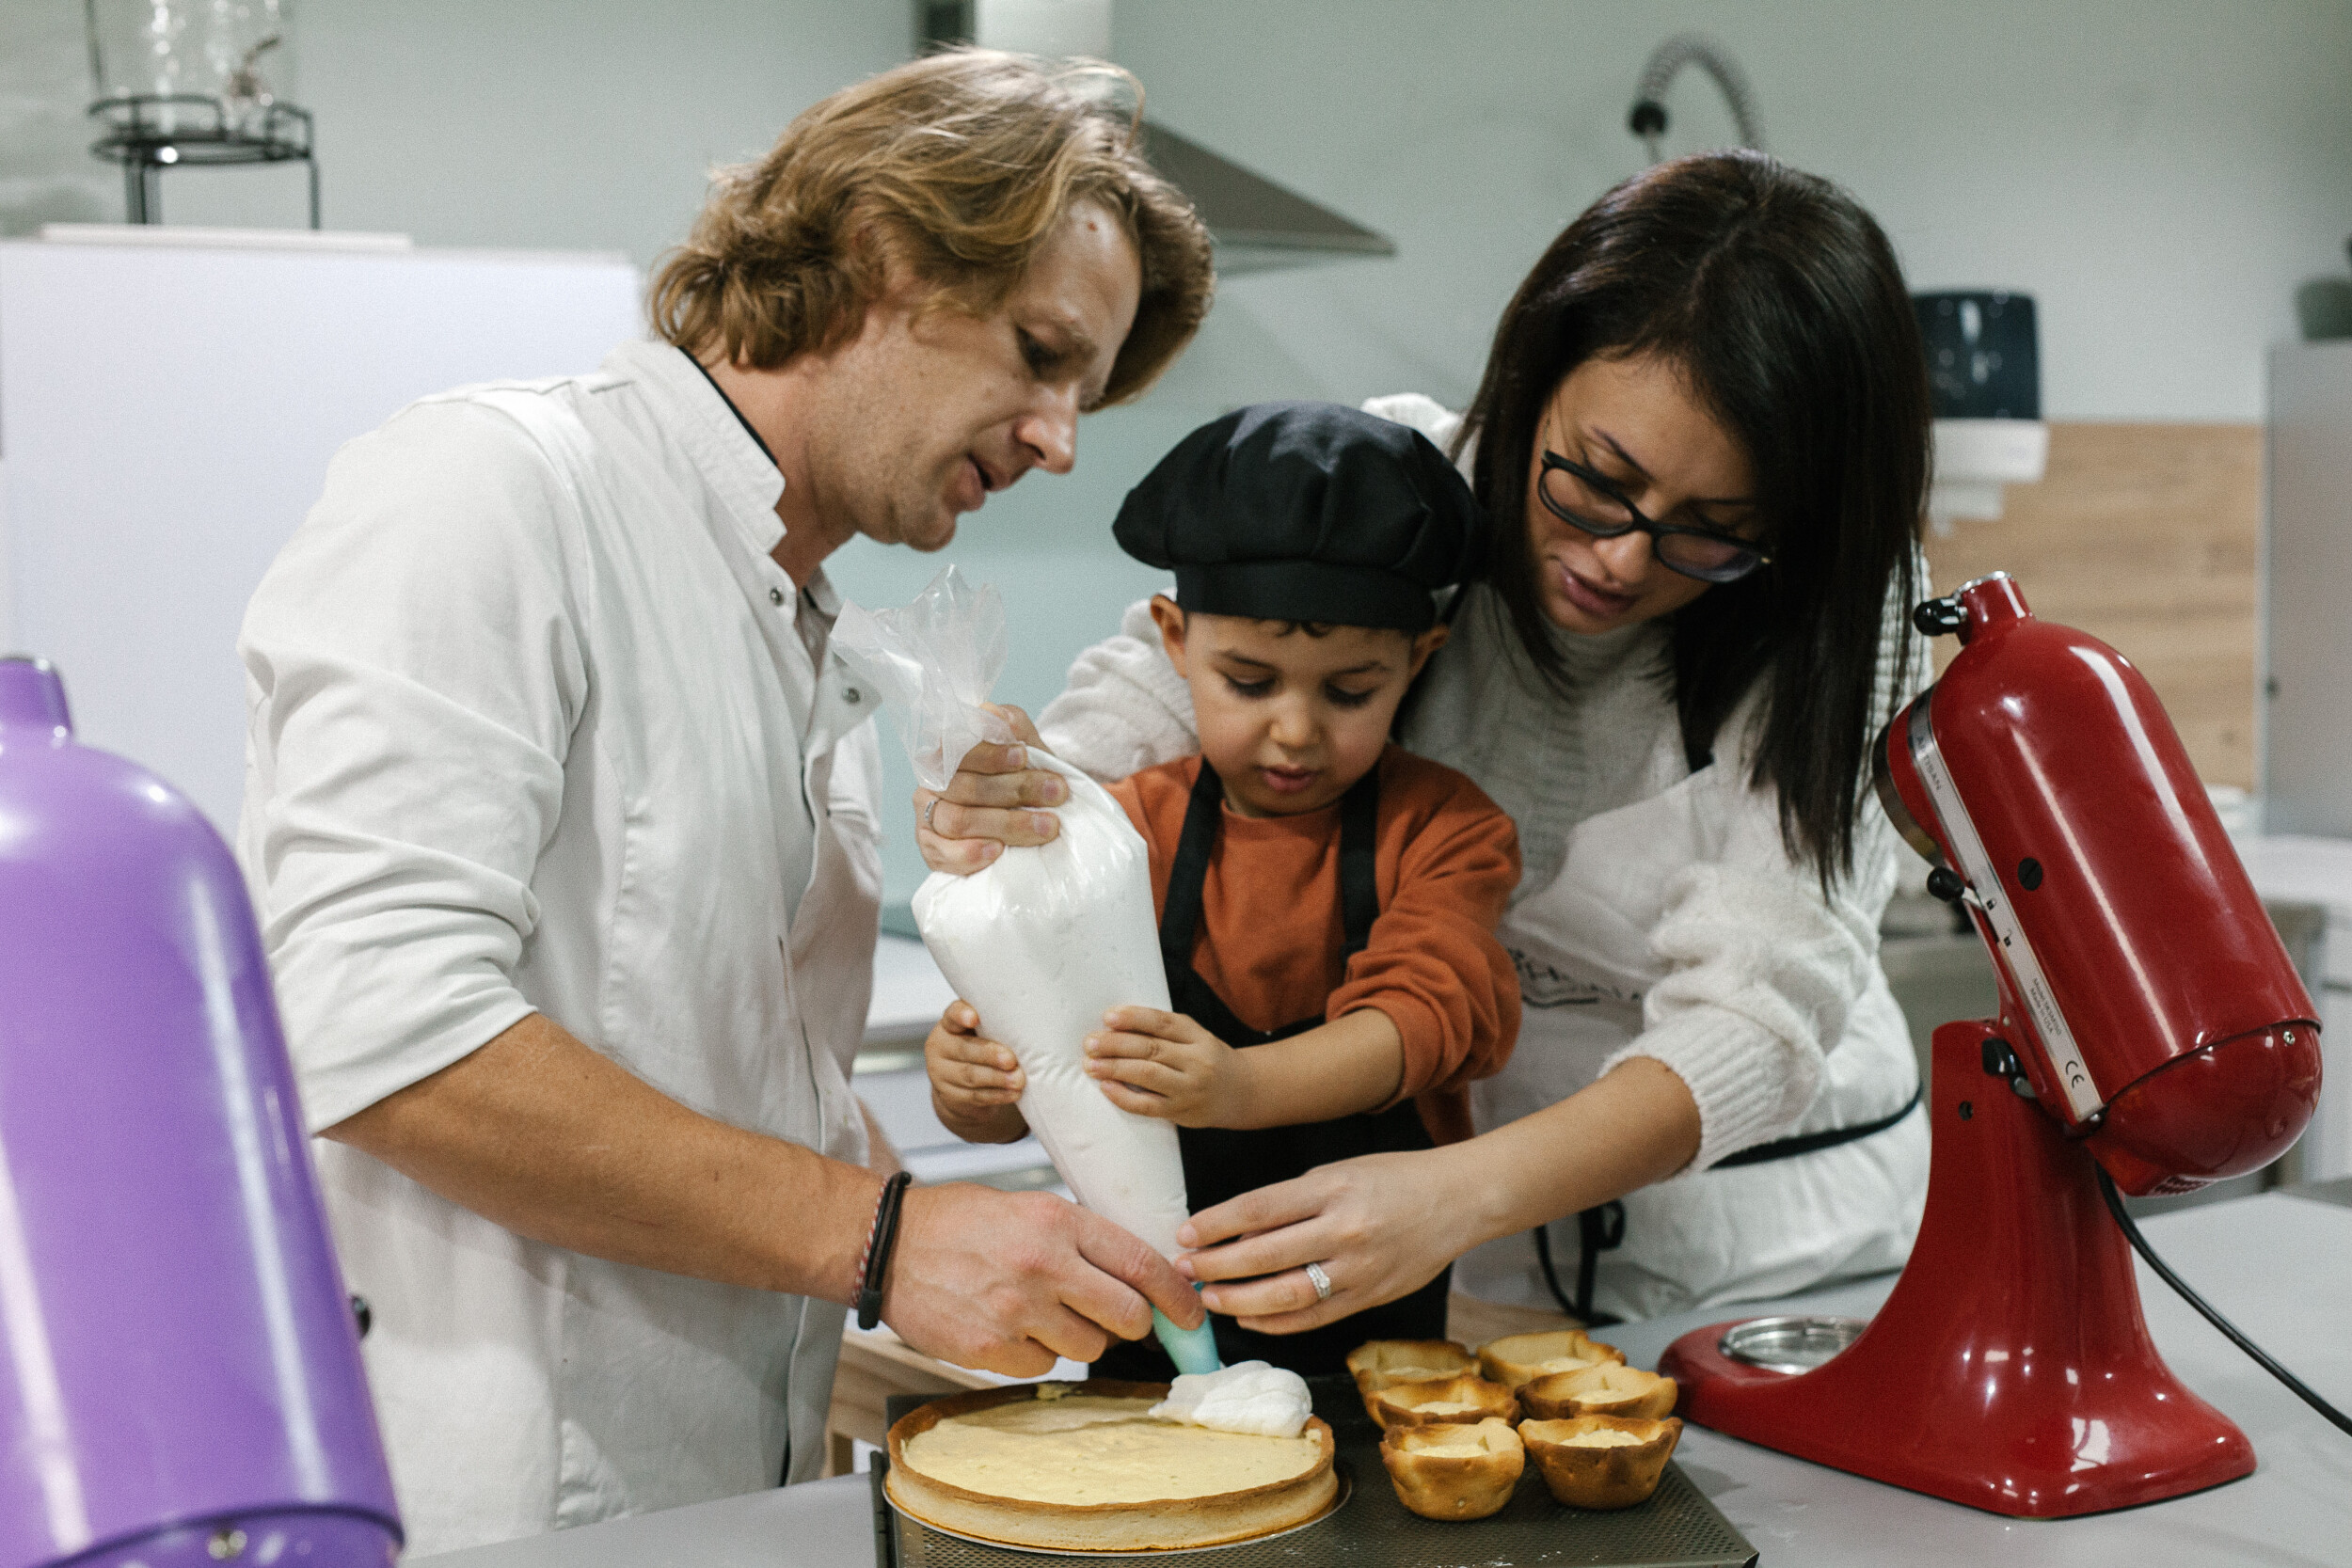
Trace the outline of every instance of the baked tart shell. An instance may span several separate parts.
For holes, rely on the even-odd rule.
[[[895,1421],[885,1436],[889,1466],[883,1484],[891,1501],[904,1513],[944,1530],[1011,1545],[1067,1551],[1127,1552],[1196,1548],[1241,1541],[1310,1523],[1329,1509],[1338,1492],[1332,1431],[1322,1418],[1311,1417],[1301,1435],[1318,1445],[1318,1461],[1306,1472],[1263,1486],[1212,1496],[1091,1504],[1058,1504],[977,1493],[926,1475],[906,1463],[906,1445],[943,1421],[998,1406],[1036,1399],[1036,1386],[1018,1385],[949,1396],[927,1403]],[[1167,1397],[1169,1385],[1105,1380],[1068,1385],[1072,1395],[1157,1401]]]
[[[1582,1367],[1548,1369],[1544,1362],[1570,1358],[1585,1364],[1626,1361],[1622,1351],[1593,1339],[1579,1329],[1509,1336],[1482,1346],[1477,1354],[1483,1377],[1515,1390],[1529,1381],[1562,1370],[1581,1370]]]
[[[1407,1510],[1422,1517],[1441,1521],[1467,1521],[1488,1517],[1507,1505],[1524,1470],[1527,1452],[1508,1424],[1493,1418],[1476,1423],[1436,1424],[1394,1429],[1383,1434],[1379,1454],[1399,1499]],[[1489,1447],[1476,1456],[1422,1452],[1426,1447],[1460,1441],[1484,1433]]]
[[[1476,1372],[1478,1360],[1465,1346],[1450,1340],[1371,1340],[1360,1345],[1345,1357],[1345,1364],[1358,1387],[1368,1416],[1379,1419],[1373,1406],[1374,1398],[1380,1390],[1400,1383],[1426,1380],[1430,1375],[1450,1376]]]
[[[1518,1413],[1512,1391],[1501,1385],[1468,1374],[1419,1382],[1393,1384],[1373,1394],[1368,1402],[1375,1423],[1384,1430],[1428,1425],[1473,1425],[1488,1418],[1513,1423]],[[1440,1403],[1470,1404],[1475,1407],[1468,1411],[1429,1410],[1422,1407]]]
[[[1563,1420],[1584,1415],[1606,1415],[1629,1419],[1661,1419],[1671,1414],[1678,1398],[1678,1385],[1672,1378],[1630,1369],[1619,1363],[1602,1363],[1581,1370],[1550,1374],[1530,1380],[1517,1390],[1518,1402],[1526,1419]]]
[[[1566,1420],[1524,1422],[1518,1429],[1529,1453],[1556,1500],[1567,1506],[1595,1510],[1620,1510],[1645,1501],[1656,1491],[1683,1427],[1681,1419],[1632,1420],[1605,1416],[1584,1416]],[[1636,1443],[1606,1447],[1580,1446],[1565,1440],[1598,1428],[1627,1433],[1637,1438]]]

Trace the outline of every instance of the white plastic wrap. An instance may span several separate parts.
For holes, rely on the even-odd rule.
[[[975,744],[1013,740],[1009,725],[984,706],[1007,658],[1007,641],[1001,596],[993,585],[971,586],[951,564],[941,571],[915,600],[901,609],[873,612],[845,602],[834,633],[834,649],[889,703],[916,777],[927,789],[945,790],[961,760]]]
[[[1114,1005],[1169,1006],[1153,911],[1147,847],[1115,800],[1087,775],[1033,747],[1031,763],[1059,772],[1071,784],[1057,839],[1040,847],[1009,847],[990,866],[966,878],[934,873],[916,893],[912,908],[926,944],[948,982],[979,1014],[984,1034],[1013,1050],[1027,1079],[1019,1107],[1078,1201],[1171,1257],[1180,1250],[1174,1235],[1189,1210],[1173,1124],[1118,1108],[1083,1070],[1083,1040]],[[834,631],[838,651],[898,709],[910,755],[926,787],[943,788],[970,744],[1011,737],[999,720],[980,710],[1004,662],[1002,607],[993,589],[970,590],[950,566],[906,610],[872,613],[846,605]]]

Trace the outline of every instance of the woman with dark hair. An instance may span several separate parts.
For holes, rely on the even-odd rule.
[[[1895,837],[1864,788],[1869,740],[1924,675],[1902,611],[1920,591],[1915,536],[1927,482],[1930,423],[1921,346],[1899,265],[1876,223],[1839,189],[1753,152],[1683,158],[1626,181],[1571,224],[1536,265],[1503,315],[1479,392],[1465,417],[1409,395],[1367,405],[1448,443],[1503,531],[1487,575],[1455,599],[1453,640],[1432,662],[1401,728],[1406,745],[1468,773],[1518,821],[1526,869],[1500,932],[1519,971],[1526,1018],[1512,1062],[1472,1091],[1479,1137],[1435,1150],[1353,1159],[1196,1214],[1185,1262],[1212,1308],[1269,1333],[1304,1329],[1415,1290],[1460,1257],[1456,1286],[1491,1301],[1561,1307],[1591,1322],[1759,1298],[1899,1265],[1914,1235],[1926,1184],[1927,1134],[1909,1036],[1877,961],[1877,925],[1897,874]],[[1115,776],[1194,748],[1185,689],[1135,627],[1087,654],[1042,721],[1045,745],[1095,772]],[[970,759],[923,835],[932,864],[968,871],[1007,843],[1036,842],[1050,789],[1012,748]]]

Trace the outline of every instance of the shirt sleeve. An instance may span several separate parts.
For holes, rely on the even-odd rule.
[[[1128,607],[1119,635],[1085,650],[1072,665],[1064,689],[1041,714],[1038,727],[1049,752],[1106,784],[1149,768],[1196,754],[1199,747],[1189,688],[1167,658],[1146,600]]]
[[[1398,857],[1394,889],[1326,1010],[1331,1021],[1362,1007],[1378,1007],[1397,1026],[1404,1048],[1404,1074],[1392,1103],[1434,1091],[1451,1091],[1497,1071],[1507,1062],[1519,1027],[1521,1004],[1515,966],[1494,933],[1521,871],[1512,821],[1466,778],[1447,772],[1451,784],[1433,805],[1418,811]]]
[[[1652,934],[1653,947],[1673,968],[1644,998],[1644,1033],[1603,1063],[1602,1074],[1635,1055],[1660,1060],[1680,1077],[1697,1103],[1702,1126],[1700,1148],[1682,1175],[1703,1171],[1735,1151],[1789,1134],[1811,1105],[1826,1074],[1828,1053],[1844,1037],[1851,1016],[1878,971],[1880,922],[1899,874],[1898,840],[1891,825],[1866,794],[1855,828],[1852,868],[1824,888],[1813,867],[1791,857],[1781,836],[1776,791],[1740,784],[1730,790],[1722,851],[1716,859],[1671,871],[1662,916]],[[1879,711],[1890,714],[1926,680],[1925,652],[1915,641],[1896,635],[1881,661]],[[1739,728],[1752,731],[1761,707],[1752,700]],[[1889,626],[1903,608],[1890,601]]]
[[[541,912],[529,882],[562,810],[564,755],[589,688],[565,556],[575,527],[553,469],[517,425],[482,406],[432,402],[345,447],[330,466],[324,496],[266,575],[248,610],[238,646],[248,676],[248,766],[239,850],[262,924],[310,1127],[323,1130],[460,1058],[532,1011],[512,976]]]

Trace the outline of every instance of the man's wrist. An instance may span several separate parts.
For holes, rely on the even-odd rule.
[[[852,1300],[858,1328],[872,1329],[880,1321],[884,1291],[903,1213],[903,1199],[914,1177],[902,1169],[885,1180],[880,1192]]]
[[[782,1253],[777,1279],[768,1288],[786,1293],[805,1294],[853,1307],[866,1264],[866,1255],[886,1178],[865,1166],[820,1157],[819,1168],[825,1180],[814,1204],[804,1187],[801,1212],[822,1213],[819,1251],[795,1253],[793,1218],[787,1204],[774,1239]],[[815,1241],[805,1228],[799,1235]]]

